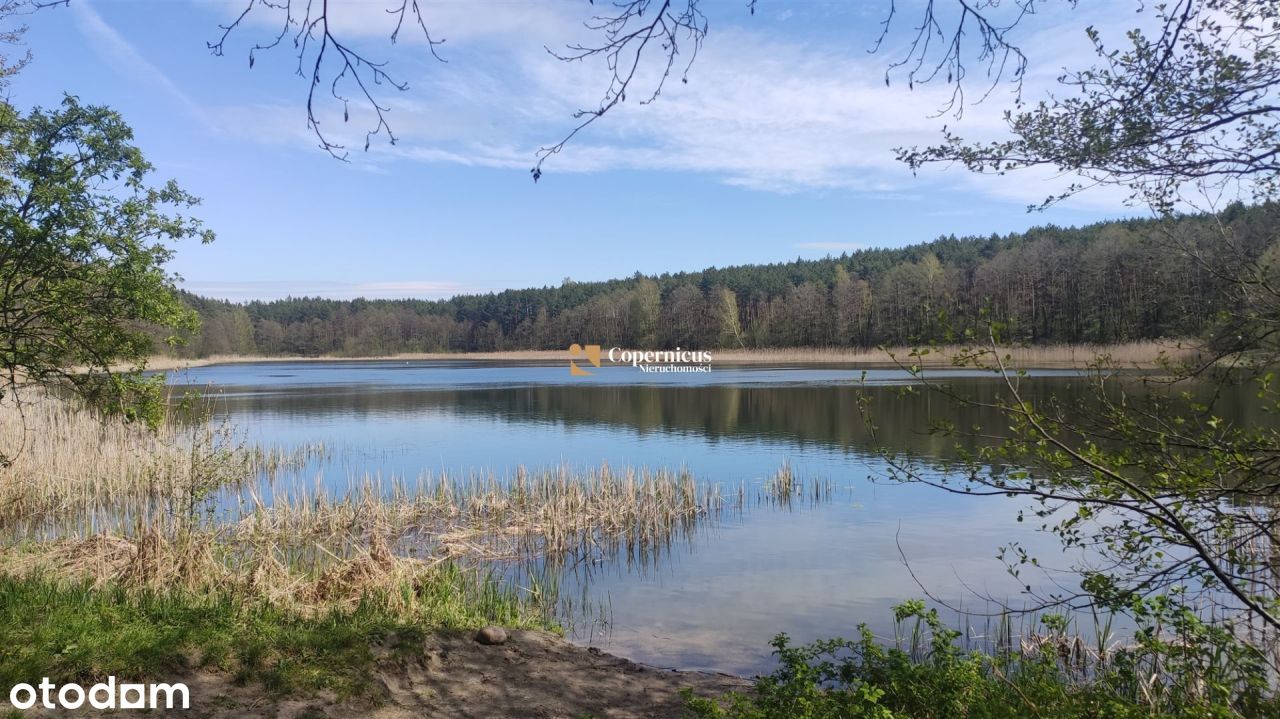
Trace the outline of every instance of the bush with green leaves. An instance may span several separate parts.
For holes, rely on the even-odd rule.
[[[857,640],[829,639],[795,647],[784,633],[772,641],[779,665],[772,674],[758,678],[753,691],[715,699],[685,693],[690,714],[703,719],[1019,719],[1026,717],[1134,719],[1151,717],[1173,719],[1280,716],[1280,703],[1266,693],[1265,670],[1260,666],[1244,685],[1235,684],[1229,694],[1177,686],[1170,680],[1191,675],[1176,657],[1197,656],[1233,645],[1219,637],[1203,635],[1203,644],[1180,651],[1174,643],[1152,640],[1160,634],[1145,626],[1133,644],[1079,664],[1078,656],[1058,651],[1070,644],[1067,620],[1058,614],[1042,617],[1049,651],[1020,648],[985,652],[963,649],[961,632],[945,626],[935,609],[927,609],[922,601],[910,601],[894,608],[900,640],[893,648],[881,643],[866,625],[860,625]],[[1202,676],[1202,684],[1216,679]]]

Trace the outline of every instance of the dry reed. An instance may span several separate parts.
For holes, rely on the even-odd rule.
[[[1108,345],[1079,344],[1043,345],[1001,348],[1012,356],[1012,366],[1025,369],[1084,368],[1102,354],[1123,367],[1158,368],[1162,356],[1177,361],[1194,357],[1197,351],[1192,340],[1148,340]],[[222,364],[258,362],[308,362],[370,360],[424,361],[429,360],[460,360],[510,362],[564,363],[568,360],[567,350],[517,350],[494,352],[410,353],[364,357],[338,356],[304,357],[221,355],[193,359],[158,356],[148,360],[148,369],[167,370]],[[874,367],[895,366],[890,354],[904,359],[912,352],[912,347],[882,348],[805,347],[791,348],[711,349],[715,363],[740,364],[770,364],[783,362],[847,364]],[[934,347],[922,363],[926,366],[951,366],[953,356],[968,348],[958,345]]]
[[[221,487],[301,464],[328,451],[319,443],[289,450],[251,445],[230,426],[199,422],[183,424],[169,417],[155,430],[114,417],[105,417],[72,401],[29,392],[19,398],[11,395],[0,402],[0,451],[7,459],[0,484],[0,529],[18,521],[29,524],[48,517],[72,518],[152,505],[169,512],[191,510],[201,498]]]
[[[566,467],[535,473],[521,467],[510,479],[487,474],[461,478],[446,475],[423,475],[413,482],[367,477],[355,488],[337,497],[322,489],[293,492],[265,500],[252,492],[242,495],[242,517],[235,525],[237,533],[274,536],[279,541],[348,535],[377,536],[389,544],[440,557],[504,560],[541,556],[560,557],[585,548],[625,546],[638,549],[668,542],[673,536],[693,528],[699,520],[718,514],[724,502],[717,487],[700,488],[690,473],[625,469],[618,472],[607,465],[578,472]]]
[[[307,612],[339,606],[350,607],[371,595],[385,598],[398,610],[414,612],[418,587],[443,566],[488,571],[500,563],[542,559],[557,562],[589,552],[626,551],[637,556],[653,553],[719,510],[721,500],[716,489],[700,489],[689,474],[627,469],[618,473],[606,466],[578,474],[565,468],[538,474],[521,471],[507,482],[491,476],[464,480],[424,477],[415,484],[367,480],[363,486],[339,497],[324,492],[283,494],[268,504],[247,490],[241,517],[235,521],[204,521],[190,525],[169,521],[138,529],[129,535],[94,533],[18,545],[0,551],[8,574],[42,574],[106,585],[201,592],[216,589]]]
[[[579,473],[566,467],[534,474],[521,468],[513,477],[424,475],[413,481],[369,477],[340,494],[273,479],[271,474],[303,464],[324,449],[309,446],[295,452],[268,450],[247,443],[228,426],[166,422],[156,431],[99,416],[78,404],[40,396],[19,404],[0,405],[0,431],[19,440],[0,487],[0,528],[6,541],[0,554],[6,574],[45,575],[105,585],[197,592],[219,590],[302,610],[351,605],[373,594],[411,610],[432,574],[446,567],[493,568],[496,563],[536,560],[557,561],[587,553],[624,551],[648,557],[721,510],[718,488],[701,488],[687,472],[614,470],[606,465]]]

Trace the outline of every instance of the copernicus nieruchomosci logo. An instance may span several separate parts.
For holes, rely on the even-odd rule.
[[[577,362],[572,358],[584,356],[591,365],[597,368],[601,368],[601,359],[602,351],[600,345],[586,345],[585,347],[577,343],[575,343],[569,346],[569,353],[571,357],[569,364],[571,376],[590,376],[592,373],[578,366]]]

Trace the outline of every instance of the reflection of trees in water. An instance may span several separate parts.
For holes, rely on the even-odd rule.
[[[957,439],[929,433],[932,423],[949,422],[960,428],[1001,426],[1001,413],[986,407],[958,407],[946,398],[924,390],[903,394],[900,386],[860,385],[853,381],[839,385],[727,386],[606,386],[586,384],[480,388],[459,390],[387,390],[367,387],[311,389],[231,396],[221,400],[228,412],[302,419],[310,417],[347,417],[363,419],[390,416],[411,421],[415,415],[432,413],[501,420],[514,424],[557,424],[567,427],[608,427],[631,430],[641,435],[656,433],[700,436],[712,441],[731,438],[764,439],[854,451],[870,451],[888,441],[894,450],[927,457],[952,457]],[[1055,399],[1066,406],[1091,400],[1083,378],[1025,378],[1022,393],[1037,404]],[[954,385],[981,403],[992,403],[1000,389],[999,383],[982,379],[955,380]],[[1255,424],[1263,419],[1242,415],[1250,403],[1233,402],[1230,397],[1223,403],[1228,419]],[[858,402],[867,395],[880,441],[872,441]],[[960,441],[970,449],[977,440],[967,436]]]
[[[837,497],[833,481],[794,474],[789,464],[784,464],[765,485],[749,491],[745,484],[729,488],[713,502],[706,502],[708,511],[683,517],[644,537],[632,531],[609,535],[593,533],[557,551],[550,551],[538,540],[522,544],[520,558],[490,565],[489,571],[510,585],[532,593],[551,617],[582,638],[609,636],[613,620],[610,596],[599,591],[601,584],[624,577],[655,580],[674,558],[693,556],[701,544],[714,537],[724,519],[743,522],[754,511],[779,511],[799,514],[820,509]]]

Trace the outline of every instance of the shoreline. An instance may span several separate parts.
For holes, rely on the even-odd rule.
[[[700,696],[719,698],[730,692],[751,692],[754,680],[730,674],[662,668],[636,662],[593,647],[578,645],[547,631],[514,630],[501,645],[487,646],[476,642],[469,631],[430,631],[412,647],[391,652],[374,644],[375,658],[368,695],[341,699],[323,691],[282,696],[258,682],[238,683],[224,672],[203,670],[153,679],[188,682],[191,690],[191,710],[155,712],[160,716],[194,716],[203,719],[247,719],[264,716],[334,718],[358,716],[373,719],[414,719],[425,716],[487,717],[506,719],[528,716],[582,717],[605,716],[617,719],[677,719],[688,716],[681,692],[688,689]]]
[[[1085,368],[1103,354],[1122,367],[1137,369],[1158,369],[1162,356],[1171,360],[1187,359],[1195,354],[1192,339],[1136,342],[1112,345],[1053,345],[1001,348],[1001,354],[1011,356],[1011,366],[1020,369],[1060,369]],[[892,368],[897,366],[890,353],[903,364],[918,364],[925,367],[951,367],[953,358],[964,346],[953,345],[929,348],[929,355],[911,359],[912,347],[897,347],[885,349],[793,348],[738,350],[711,350],[713,364],[742,365],[809,364],[824,365],[848,365],[872,368]],[[514,350],[489,352],[406,353],[372,356],[286,356],[218,355],[201,358],[183,358],[160,355],[148,359],[146,370],[163,371],[231,364],[384,361],[452,361],[560,364],[570,360],[567,350]],[[619,366],[606,360],[605,366]]]

